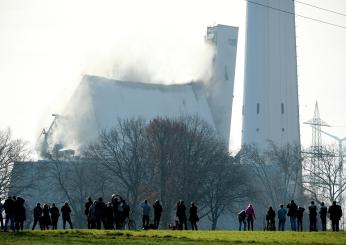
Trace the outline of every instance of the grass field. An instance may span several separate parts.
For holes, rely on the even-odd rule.
[[[160,231],[108,231],[86,230],[60,230],[56,231],[25,231],[20,233],[4,232],[0,232],[0,244],[9,245],[52,245],[91,244],[183,244],[273,244],[346,244],[346,232],[341,232],[337,233],[327,232],[310,233],[306,232],[301,233],[293,232],[249,232],[227,231],[200,231],[196,232],[190,231],[170,231],[166,230]]]

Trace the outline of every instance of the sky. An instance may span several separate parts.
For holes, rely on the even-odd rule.
[[[10,127],[14,136],[25,139],[33,145],[37,139],[43,127],[48,127],[52,119],[51,114],[61,112],[81,80],[82,74],[93,74],[117,79],[124,78],[124,70],[136,70],[136,76],[129,79],[137,80],[140,76],[146,82],[178,83],[203,78],[209,56],[204,43],[204,37],[207,26],[221,24],[239,26],[238,52],[235,78],[234,99],[231,132],[231,150],[235,151],[240,148],[242,118],[241,113],[243,90],[246,14],[246,2],[242,0],[125,0],[0,0],[0,130]],[[318,101],[322,118],[334,127],[324,129],[340,137],[346,137],[346,29],[336,27],[297,17],[296,20],[301,140],[304,147],[311,143],[311,128],[302,123],[312,118],[315,102]],[[296,3],[296,13],[341,25],[346,26],[346,17],[330,13]],[[302,0],[302,2],[341,12],[346,13],[346,0]],[[324,142],[334,142],[325,137]]]

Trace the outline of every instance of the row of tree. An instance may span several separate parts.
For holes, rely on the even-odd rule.
[[[196,117],[184,117],[176,119],[156,118],[149,122],[139,119],[131,119],[119,120],[114,127],[101,132],[96,140],[83,148],[79,160],[61,159],[58,153],[52,153],[40,179],[47,179],[42,182],[30,181],[21,183],[18,179],[25,175],[25,164],[13,171],[13,162],[25,160],[28,156],[27,146],[22,140],[13,140],[9,130],[0,131],[0,195],[5,197],[11,184],[11,188],[19,194],[30,188],[41,188],[39,183],[49,183],[48,189],[53,190],[55,199],[68,200],[72,208],[76,225],[81,227],[85,226],[84,203],[88,196],[110,196],[114,193],[118,193],[125,198],[133,209],[144,199],[153,200],[158,199],[162,202],[164,210],[161,224],[168,224],[173,222],[176,201],[182,199],[186,202],[194,201],[198,204],[200,218],[206,217],[211,223],[211,229],[215,229],[221,215],[227,212],[235,212],[249,200],[264,210],[268,205],[277,207],[282,203],[288,203],[292,198],[304,203],[304,198],[319,202],[337,200],[345,189],[346,181],[342,172],[339,159],[334,147],[324,148],[324,154],[318,155],[318,165],[315,157],[308,152],[301,151],[299,144],[280,147],[269,141],[266,152],[253,145],[244,146],[234,157],[230,155],[227,147],[208,124]]]

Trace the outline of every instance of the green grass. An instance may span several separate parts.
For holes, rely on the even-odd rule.
[[[322,232],[313,233],[305,232],[300,233],[294,232],[249,232],[227,231],[168,231],[170,230],[156,231],[152,230],[148,231],[120,231],[76,230],[60,230],[56,231],[26,231],[18,233],[7,232],[7,233],[0,232],[0,244],[9,245],[62,245],[85,244],[166,244],[250,244],[346,244],[346,232],[335,233],[329,232],[322,233]]]

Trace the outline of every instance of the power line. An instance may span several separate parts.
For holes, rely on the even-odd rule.
[[[263,7],[264,7],[277,11],[281,12],[295,16],[306,19],[321,23],[332,26],[344,29],[346,29],[346,26],[344,26],[336,24],[322,20],[306,16],[298,14],[292,12],[277,8],[267,5],[259,3],[249,0],[243,0],[249,3]]]
[[[346,17],[346,14],[332,10],[317,6],[318,5],[315,5],[303,2],[295,0],[295,2],[300,4],[315,8],[325,11],[339,15]]]

